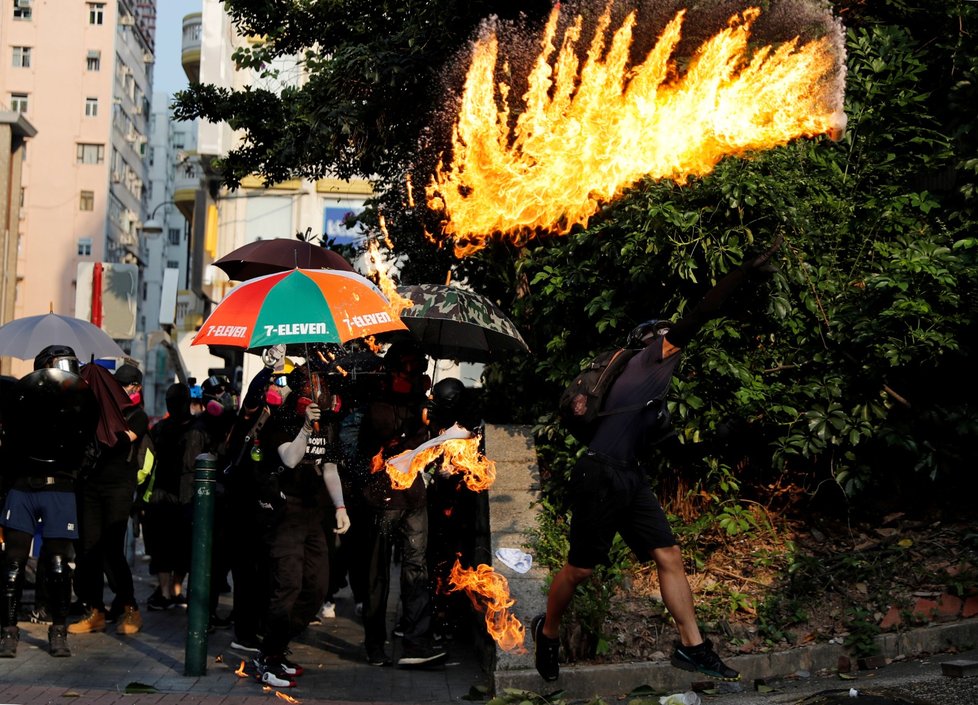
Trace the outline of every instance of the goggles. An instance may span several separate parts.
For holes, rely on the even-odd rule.
[[[73,357],[62,357],[52,359],[49,365],[52,368],[76,374],[80,372],[80,367],[78,359]]]
[[[272,384],[278,387],[288,387],[288,375],[282,374],[283,375],[278,375],[272,378]]]

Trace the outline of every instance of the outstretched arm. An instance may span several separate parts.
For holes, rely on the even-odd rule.
[[[695,336],[706,322],[718,316],[720,308],[727,298],[749,278],[767,270],[769,260],[781,246],[784,237],[779,236],[768,250],[723,277],[703,298],[697,306],[666,332],[663,353],[664,357],[686,346]],[[668,350],[671,346],[675,350]]]

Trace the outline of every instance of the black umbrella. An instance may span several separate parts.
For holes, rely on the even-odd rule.
[[[529,351],[528,346],[511,320],[493,303],[477,293],[449,285],[421,284],[398,287],[398,293],[414,301],[414,306],[401,312],[401,319],[421,344],[426,354],[434,358],[471,362],[487,362],[505,353]]]
[[[309,269],[332,269],[353,272],[353,266],[337,252],[311,243],[296,239],[277,238],[256,241],[238,248],[212,263],[226,273],[231,280],[243,281],[266,275],[298,268]]]

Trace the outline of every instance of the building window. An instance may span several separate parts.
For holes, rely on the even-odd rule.
[[[12,47],[13,53],[13,67],[18,68],[29,68],[31,65],[31,47],[15,46]]]
[[[86,69],[89,71],[100,71],[100,50],[89,50],[86,59]]]
[[[178,228],[168,228],[168,241],[170,245],[179,245],[181,240],[181,230]]]
[[[102,25],[104,21],[104,15],[105,3],[88,3],[89,13],[89,24],[94,25]]]
[[[20,93],[11,93],[9,102],[10,109],[15,112],[25,113],[28,112],[28,95]]]
[[[78,239],[77,244],[77,252],[78,256],[87,257],[92,255],[92,238],[88,237],[83,237]]]
[[[83,211],[94,211],[94,191],[81,190],[80,195],[80,201],[79,208]]]
[[[32,16],[32,4],[31,0],[13,0],[14,5],[13,18],[16,20],[31,20]]]
[[[77,143],[77,154],[76,159],[78,163],[87,164],[100,164],[104,162],[104,145],[100,144],[93,144]]]
[[[85,101],[85,117],[96,117],[98,113],[98,97],[88,97]]]

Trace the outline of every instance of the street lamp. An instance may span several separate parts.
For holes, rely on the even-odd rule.
[[[163,231],[163,223],[155,219],[155,215],[160,208],[167,205],[175,205],[175,201],[164,201],[156,206],[151,212],[146,222],[142,224],[141,230],[144,235],[160,235]]]

